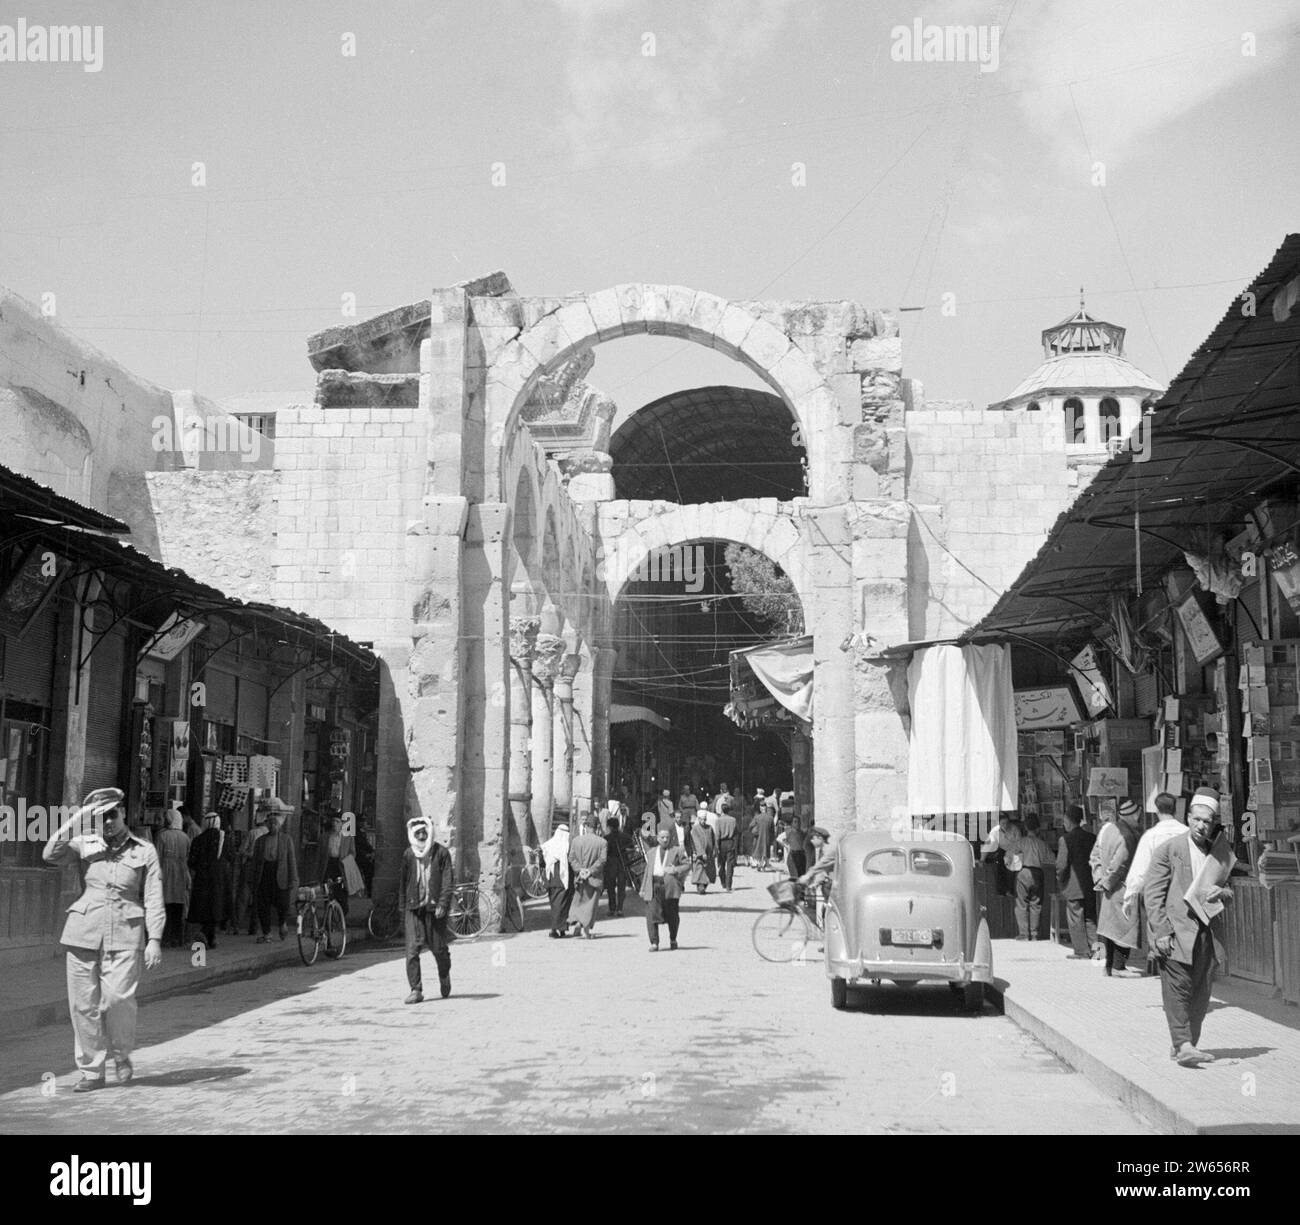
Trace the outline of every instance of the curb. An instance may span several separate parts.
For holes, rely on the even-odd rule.
[[[282,947],[269,954],[245,954],[215,967],[188,967],[174,970],[159,977],[142,977],[136,999],[142,1004],[202,990],[229,982],[252,979],[288,965],[301,964],[296,943],[288,939]],[[69,1023],[69,1012],[66,996],[0,1009],[0,1040],[44,1026]],[[378,947],[377,942],[370,941],[364,928],[359,932],[349,927],[349,949],[355,944],[365,948]]]
[[[1096,1056],[1020,1003],[1003,987],[991,985],[985,988],[997,1001],[1004,1015],[1038,1040],[1054,1054],[1098,1088],[1165,1134],[1182,1135],[1202,1134],[1202,1129],[1190,1118],[1161,1100],[1134,1080]]]

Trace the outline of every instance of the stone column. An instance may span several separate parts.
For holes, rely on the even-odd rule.
[[[554,695],[558,717],[555,721],[554,734],[554,769],[553,802],[556,813],[573,820],[573,772],[575,753],[574,707],[574,679],[581,660],[575,652],[563,655],[554,683]]]
[[[617,659],[617,650],[601,647],[594,650],[593,655],[590,737],[591,753],[591,790],[594,798],[598,799],[607,797],[609,787],[609,719],[613,675]]]
[[[607,798],[604,794],[594,795],[592,787],[592,772],[593,768],[591,735],[592,723],[592,659],[589,647],[582,642],[576,655],[577,669],[573,679],[573,800],[576,811],[590,811]]]
[[[533,663],[531,761],[532,796],[530,805],[533,824],[541,841],[548,839],[551,833],[551,812],[553,800],[553,686],[565,646],[563,639],[553,634],[538,634]]]
[[[509,800],[515,831],[522,844],[530,845],[529,810],[531,795],[532,663],[540,621],[538,617],[512,617],[510,621],[510,655],[511,661],[510,716]]]

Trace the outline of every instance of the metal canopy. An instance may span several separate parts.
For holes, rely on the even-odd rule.
[[[1300,234],[1289,235],[1263,273],[1230,306],[1221,322],[1195,353],[1144,422],[1150,458],[1128,448],[1111,457],[1070,508],[1059,517],[1039,552],[984,619],[961,637],[963,642],[996,637],[1004,631],[1030,629],[1038,636],[1061,635],[1101,618],[1111,592],[1133,592],[1140,569],[1144,591],[1181,559],[1199,532],[1239,530],[1245,511],[1260,500],[1298,482],[1300,466]]]
[[[12,516],[113,533],[125,533],[130,530],[128,524],[58,493],[44,484],[0,464],[0,516]]]

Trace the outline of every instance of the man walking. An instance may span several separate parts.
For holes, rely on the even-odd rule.
[[[773,836],[773,812],[762,800],[760,791],[753,818],[754,844],[752,862],[759,872],[768,872]]]
[[[714,818],[713,825],[717,840],[718,874],[719,881],[725,892],[731,892],[733,879],[739,848],[739,830],[738,823],[730,811],[725,811]]]
[[[1067,922],[1073,951],[1072,959],[1090,960],[1096,939],[1096,896],[1093,888],[1089,858],[1095,839],[1083,826],[1083,809],[1077,805],[1069,805],[1065,817],[1065,832],[1058,844],[1056,867],[1058,885],[1066,901]]]
[[[671,949],[676,949],[680,918],[679,910],[683,887],[683,881],[690,867],[690,861],[681,846],[670,846],[667,831],[662,828],[657,835],[658,846],[647,857],[640,895],[647,902],[646,920],[650,951],[657,952],[659,948],[658,928],[661,923],[667,923]]]
[[[434,840],[432,819],[426,816],[416,816],[407,821],[408,846],[403,853],[398,894],[404,909],[406,970],[410,991],[403,1003],[410,1005],[423,1002],[420,956],[422,949],[430,950],[438,969],[441,997],[446,999],[451,993],[449,944],[447,922],[453,891],[453,873],[449,850]]]
[[[625,870],[623,864],[623,848],[626,844],[626,836],[619,827],[619,820],[613,816],[606,821],[607,831],[605,838],[607,850],[604,876],[609,916],[618,918],[623,913],[625,898]]]
[[[274,916],[278,921],[280,940],[287,937],[287,920],[292,908],[291,900],[299,885],[298,871],[293,843],[288,833],[281,828],[281,819],[278,812],[269,812],[266,818],[266,831],[254,845],[252,884],[259,930],[258,942],[268,942]]]
[[[1156,949],[1161,960],[1162,1000],[1172,1040],[1172,1056],[1180,1065],[1193,1067],[1213,1061],[1213,1056],[1198,1049],[1203,1021],[1208,1010],[1215,967],[1224,960],[1222,907],[1232,900],[1232,890],[1226,886],[1233,860],[1222,835],[1213,838],[1219,803],[1217,793],[1204,786],[1197,791],[1188,812],[1188,832],[1165,842],[1154,851],[1143,892]],[[1204,891],[1193,895],[1196,905],[1185,898],[1194,883],[1205,883]]]
[[[686,783],[678,800],[678,807],[684,815],[687,822],[690,823],[696,819],[696,814],[701,806],[698,798],[692,790],[691,784]]]
[[[671,799],[670,788],[664,788],[656,805],[656,814],[660,825],[665,820],[673,820],[675,809]]]
[[[1124,797],[1119,802],[1115,821],[1104,826],[1090,857],[1093,868],[1095,888],[1098,893],[1098,935],[1106,949],[1104,972],[1106,976],[1141,977],[1140,972],[1127,967],[1128,954],[1137,943],[1138,917],[1126,913],[1123,906],[1123,890],[1128,870],[1138,839],[1137,825],[1141,815],[1138,805],[1130,798]]]
[[[592,939],[597,905],[603,891],[608,849],[605,840],[598,835],[598,817],[591,815],[584,819],[579,835],[571,841],[569,848],[569,864],[574,890],[571,913],[580,935],[586,939]]]
[[[1176,817],[1176,798],[1165,791],[1156,796],[1154,801],[1158,816],[1156,825],[1142,833],[1135,850],[1125,883],[1123,905],[1126,913],[1132,914],[1135,910],[1142,893],[1154,853],[1164,843],[1187,832],[1187,827]]]

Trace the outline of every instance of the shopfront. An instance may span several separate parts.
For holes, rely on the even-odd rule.
[[[1300,876],[1295,855],[1300,845],[1300,405],[1294,373],[1300,358],[1300,310],[1293,307],[1300,284],[1300,236],[1292,236],[1242,299],[1258,303],[1257,313],[1244,315],[1238,301],[1156,406],[1149,424],[1152,446],[1146,459],[1127,451],[1114,455],[1056,525],[1037,557],[965,641],[1009,642],[1016,676],[1020,813],[1056,828],[1066,803],[1079,802],[1101,819],[1126,795],[1139,803],[1153,824],[1153,797],[1162,790],[1176,797],[1182,815],[1197,786],[1213,786],[1221,797],[1220,819],[1238,861],[1227,922],[1229,974],[1284,991],[1295,1002],[1300,973]]]

